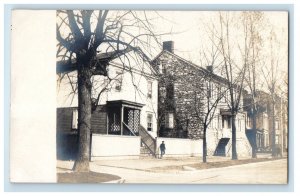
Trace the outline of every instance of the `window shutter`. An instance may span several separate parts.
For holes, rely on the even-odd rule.
[[[72,129],[78,129],[78,110],[76,109],[75,108],[72,112]]]

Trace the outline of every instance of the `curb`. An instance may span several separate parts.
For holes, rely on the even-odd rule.
[[[121,179],[110,181],[105,182],[101,182],[101,183],[112,184],[121,184],[125,183],[125,179],[121,178]]]
[[[280,160],[268,161],[264,161],[252,163],[244,164],[229,166],[225,167],[213,168],[208,169],[194,170],[178,171],[178,173],[196,173],[207,172],[212,171],[221,170],[225,168],[229,168],[240,167],[246,165],[256,165],[268,162],[272,162],[281,161],[285,159],[278,159]]]

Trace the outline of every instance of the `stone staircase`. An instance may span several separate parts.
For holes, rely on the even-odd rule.
[[[141,138],[140,156],[143,157],[156,157],[156,139],[151,136],[144,127],[140,125],[139,130],[139,134]]]
[[[142,142],[140,149],[140,154],[139,158],[142,159],[151,158],[155,158],[152,154],[150,150],[149,151],[148,147],[146,147]]]
[[[226,156],[227,152],[226,154],[226,146],[228,143],[230,139],[231,138],[221,138],[219,141],[219,142],[216,149],[214,153],[214,156]]]

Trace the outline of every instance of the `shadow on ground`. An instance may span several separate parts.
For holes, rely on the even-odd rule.
[[[146,171],[153,172],[171,172],[178,171],[195,170],[199,170],[215,168],[229,167],[230,166],[247,164],[252,163],[264,162],[268,161],[272,161],[277,160],[282,158],[271,158],[273,159],[267,158],[260,158],[258,159],[254,159],[234,160],[230,160],[213,162],[201,163],[197,163],[181,165],[176,165],[160,167],[153,167],[146,170]]]
[[[119,176],[103,173],[90,172],[92,171],[88,172],[77,172],[61,173],[57,173],[57,182],[60,183],[99,183],[115,181],[120,180],[122,179]]]

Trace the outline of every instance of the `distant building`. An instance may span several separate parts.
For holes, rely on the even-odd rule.
[[[257,91],[256,100],[257,113],[256,114],[256,135],[254,134],[253,125],[253,111],[251,105],[251,94],[244,94],[244,107],[247,113],[247,117],[246,130],[252,147],[255,141],[256,142],[257,152],[269,152],[272,150],[273,130],[273,108],[272,99],[271,95],[263,91]],[[275,110],[274,114],[275,134],[275,145],[281,149],[286,152],[288,149],[288,112],[288,106],[287,101],[283,98],[275,94]]]

